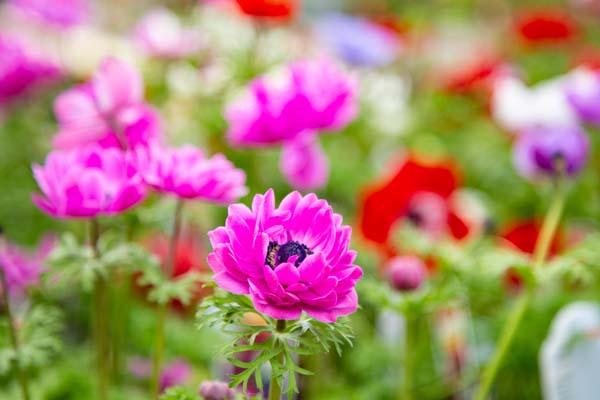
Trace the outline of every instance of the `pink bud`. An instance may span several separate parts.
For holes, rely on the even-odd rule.
[[[229,400],[234,398],[235,394],[234,390],[230,388],[225,382],[217,381],[205,381],[200,385],[199,392],[201,396],[207,400]]]
[[[404,256],[400,257],[396,257],[389,261],[388,266],[388,278],[390,283],[393,288],[399,291],[410,291],[418,289],[426,278],[427,270],[422,260],[413,256]]]

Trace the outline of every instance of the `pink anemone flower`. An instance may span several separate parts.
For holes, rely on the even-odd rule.
[[[59,125],[59,131],[53,140],[53,145],[58,148],[72,148],[95,143],[105,147],[131,148],[142,145],[144,146],[160,140],[161,130],[158,114],[154,109],[144,102],[142,78],[136,70],[127,64],[113,58],[109,58],[104,60],[90,81],[65,91],[55,99],[54,109]]]
[[[33,170],[34,176],[43,194],[33,194],[33,201],[42,211],[54,217],[61,218],[90,218],[102,215],[108,215],[120,213],[138,204],[146,197],[146,187],[138,173],[130,156],[118,149],[112,148],[102,148],[97,145],[85,148],[69,150],[54,150],[47,157],[44,166],[34,165]]]
[[[355,285],[362,275],[362,269],[354,263],[357,253],[349,249],[352,228],[342,224],[342,217],[334,212],[328,203],[311,193],[303,197],[299,192],[292,192],[283,199],[279,207],[275,206],[274,192],[270,190],[263,195],[255,195],[251,209],[241,204],[230,205],[225,226],[208,232],[213,249],[208,258],[209,265],[215,274],[214,279],[221,288],[237,294],[249,294],[257,311],[273,318],[287,320],[299,319],[303,311],[320,322],[334,323],[338,317],[351,314],[357,309],[358,301]]]
[[[220,204],[226,204],[236,201],[247,193],[247,189],[245,185],[246,176],[243,170],[237,169],[223,154],[217,154],[209,158],[205,156],[201,150],[190,145],[177,148],[166,148],[154,146],[148,149],[140,149],[137,153],[137,162],[139,170],[145,182],[157,191],[171,194],[184,199],[198,199]]]

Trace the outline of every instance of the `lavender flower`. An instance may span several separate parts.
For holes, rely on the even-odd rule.
[[[518,137],[514,147],[513,158],[516,169],[522,176],[532,179],[557,176],[563,173],[571,177],[577,175],[585,165],[588,157],[589,147],[589,140],[585,133],[578,127],[541,127],[527,130]]]

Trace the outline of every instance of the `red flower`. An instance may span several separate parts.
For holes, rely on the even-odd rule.
[[[362,198],[361,214],[359,218],[359,228],[364,238],[381,246],[390,254],[396,254],[395,250],[390,242],[393,228],[399,221],[408,220],[434,236],[448,233],[460,240],[469,234],[469,226],[453,211],[450,199],[459,185],[460,178],[453,163],[449,161],[443,161],[435,163],[428,163],[411,156],[398,166],[392,176],[374,185],[366,190]]]
[[[500,233],[500,237],[504,240],[506,244],[523,252],[532,255],[534,252],[541,228],[541,224],[535,220],[526,220],[516,222],[511,224]],[[515,269],[511,268],[506,271],[505,279],[505,285],[512,291],[517,291],[521,289],[523,284],[522,278]],[[549,252],[552,257],[564,250],[564,244],[562,231],[558,231],[553,239]]]
[[[203,260],[207,257],[200,244],[200,236],[195,229],[189,227],[183,230],[178,242],[177,249],[175,256],[174,268],[171,272],[171,278],[175,279],[189,273],[200,273],[209,271]],[[169,236],[162,234],[151,237],[146,242],[147,247],[159,260],[164,271],[166,271],[166,265],[168,257],[170,242]],[[177,301],[171,303],[172,308],[178,311],[186,311],[191,309],[200,300],[207,294],[207,290],[202,287],[203,283],[199,282],[195,291],[192,302],[187,307]],[[149,287],[140,287],[141,291],[145,294],[149,289]]]
[[[596,71],[600,71],[600,49],[594,48],[585,48],[575,55],[572,63],[574,67],[584,67]]]
[[[474,60],[468,61],[458,68],[448,72],[443,80],[443,88],[448,92],[460,94],[464,93],[479,92],[486,94],[491,94],[494,81],[500,76],[508,72],[507,64],[498,58],[490,56],[484,56]]]
[[[515,19],[514,26],[515,32],[522,41],[526,43],[533,44],[561,43],[570,41],[578,35],[578,28],[575,22],[569,15],[558,10],[541,10],[539,11],[528,11],[521,14]]]
[[[237,0],[237,3],[242,12],[250,16],[262,18],[285,20],[289,20],[293,18],[299,7],[301,0]]]

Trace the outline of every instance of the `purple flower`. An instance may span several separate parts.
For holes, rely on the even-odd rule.
[[[92,217],[120,213],[132,207],[142,201],[146,194],[145,186],[135,167],[129,155],[116,148],[102,148],[98,146],[69,150],[55,150],[48,155],[43,166],[33,165],[34,176],[43,194],[33,194],[33,201],[41,210],[50,215],[58,218],[81,217]]]
[[[294,140],[284,144],[280,159],[280,167],[285,177],[292,187],[299,190],[314,190],[323,187],[327,182],[329,170],[327,158],[315,135],[311,134],[301,135]]]
[[[143,101],[143,84],[139,73],[130,66],[116,59],[108,58],[102,62],[97,72],[89,82],[68,90],[57,97],[54,106],[55,113],[59,123],[59,131],[53,142],[54,146],[60,148],[71,148],[93,143],[106,147],[132,148],[141,145],[145,146],[160,139],[161,129],[157,112]]]
[[[513,158],[516,169],[524,177],[533,179],[542,177],[555,176],[562,172],[570,176],[577,175],[584,166],[587,160],[589,147],[589,141],[585,133],[579,127],[538,127],[526,131],[519,136],[514,146]]]
[[[412,256],[403,256],[399,257],[395,257],[388,262],[387,271],[388,278],[390,283],[393,288],[399,291],[412,291],[418,289],[423,283],[426,277],[427,271],[424,263],[419,258]]]
[[[160,391],[162,392],[171,387],[181,385],[185,383],[189,380],[192,374],[192,369],[189,364],[188,364],[182,360],[175,360],[164,367],[161,372],[160,379]]]
[[[170,11],[164,8],[158,8],[151,11],[144,16],[136,27],[134,33],[134,39],[138,46],[144,50],[149,55],[161,58],[177,58],[191,54],[199,48],[199,42],[197,38],[197,33],[192,30],[183,28],[177,16]]]
[[[357,113],[357,84],[355,80],[336,65],[327,59],[294,62],[276,73],[260,77],[252,81],[244,93],[227,106],[225,116],[229,124],[228,139],[234,146],[260,146],[276,144],[295,139],[300,133],[307,131],[336,130],[341,129],[354,119]]]
[[[59,75],[59,71],[56,65],[31,54],[31,51],[15,38],[0,34],[0,106],[5,103],[27,93],[33,88],[42,83],[46,83],[56,79]]]
[[[227,385],[227,383],[220,381],[204,381],[200,386],[199,390],[199,394],[206,400],[233,400],[235,396],[235,391]]]
[[[193,146],[188,145],[180,148],[163,148],[159,146],[152,146],[147,149],[138,149],[137,154],[137,163],[144,180],[148,185],[161,192],[171,193],[181,198],[190,199],[199,199],[211,202],[225,204],[236,201],[247,193],[245,183],[246,177],[244,171],[235,168],[233,164],[220,153],[209,158],[205,157],[201,150]]]
[[[600,74],[599,72],[581,68],[576,70],[570,74],[565,84],[565,89],[567,98],[573,108],[582,120],[600,127]]]
[[[39,278],[41,274],[45,270],[44,261],[53,248],[55,241],[54,236],[47,236],[43,238],[38,247],[34,252],[28,252],[13,244],[0,239],[0,267],[5,275],[9,291],[11,295],[20,295],[28,288],[39,284]]]
[[[387,65],[394,61],[401,51],[402,44],[394,33],[363,18],[340,14],[331,14],[318,19],[315,28],[317,35],[325,45],[341,59],[351,65],[371,67],[378,67]]]
[[[354,264],[356,253],[349,249],[351,228],[342,224],[342,217],[334,212],[327,202],[311,194],[303,196],[297,192],[289,193],[276,209],[273,190],[269,190],[263,195],[255,195],[251,209],[242,204],[230,205],[225,226],[208,232],[213,250],[208,257],[208,263],[215,274],[214,278],[217,284],[224,289],[237,294],[249,294],[257,310],[273,318],[288,320],[298,319],[303,311],[315,319],[325,322],[335,322],[337,317],[351,314],[356,310],[358,301],[355,285],[362,275],[362,269]]]
[[[8,4],[15,10],[34,20],[63,28],[69,28],[80,24],[88,19],[90,11],[88,0],[9,0]]]

